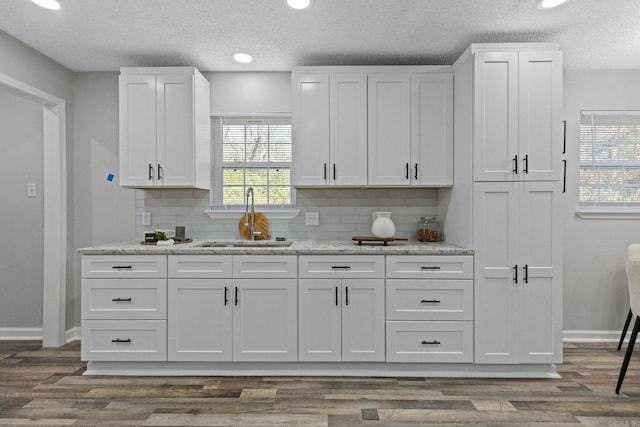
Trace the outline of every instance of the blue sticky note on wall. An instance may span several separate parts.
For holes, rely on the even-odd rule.
[[[114,175],[111,173],[110,172],[107,176],[107,181],[112,182],[114,178]]]

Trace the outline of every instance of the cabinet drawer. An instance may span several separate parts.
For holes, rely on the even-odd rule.
[[[166,319],[166,279],[82,279],[82,319]]]
[[[399,279],[388,279],[386,282],[387,320],[473,320],[473,280],[421,280]]]
[[[81,348],[82,360],[99,361],[166,361],[166,320],[82,320],[82,339]]]
[[[473,256],[387,256],[386,269],[388,278],[440,278],[463,279],[469,279],[473,278]]]
[[[164,255],[91,255],[82,257],[82,278],[162,278],[166,277],[167,269],[167,257]]]
[[[297,278],[297,257],[294,255],[240,255],[238,256],[233,256],[233,278]]]
[[[232,256],[228,255],[170,255],[168,258],[168,278],[231,278],[233,273],[232,262]]]
[[[299,256],[299,266],[300,272],[299,277],[304,278],[346,278],[350,277],[365,278],[384,278],[384,256],[366,256],[352,255],[350,256],[321,255],[317,256]]]
[[[428,363],[435,362],[468,363],[473,361],[473,341],[472,322],[452,322],[388,321],[386,329],[387,333],[387,349],[386,354],[387,362],[418,362]]]

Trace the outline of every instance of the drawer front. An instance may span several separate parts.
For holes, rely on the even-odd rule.
[[[168,278],[231,278],[233,273],[232,255],[170,255],[168,258]]]
[[[346,278],[350,277],[359,278],[384,278],[384,256],[363,256],[353,255],[349,256],[321,255],[316,256],[300,256],[299,260],[300,278]]]
[[[83,361],[166,361],[166,321],[162,320],[82,320],[82,334],[81,353]]]
[[[473,361],[473,341],[472,322],[426,322],[388,321],[386,326],[387,348],[386,354],[388,362],[443,363],[469,363]]]
[[[82,319],[166,319],[167,294],[166,279],[82,279]]]
[[[439,279],[443,278],[452,279],[469,279],[473,278],[473,256],[387,256],[386,270],[388,278],[428,278]]]
[[[233,257],[233,278],[297,278],[297,257],[294,255],[239,255]]]
[[[387,320],[473,320],[473,280],[421,280],[399,279],[386,279]]]
[[[165,278],[167,273],[167,257],[164,255],[92,255],[88,256],[83,256],[81,260],[82,266],[82,278]]]

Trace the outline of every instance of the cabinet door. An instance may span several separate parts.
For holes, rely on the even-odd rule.
[[[298,288],[299,292],[299,361],[338,361],[342,360],[341,347],[341,318],[342,296],[340,279],[300,279]]]
[[[368,123],[368,185],[376,185],[405,186],[410,184],[410,123],[411,90],[410,73],[382,73],[368,75],[368,104],[369,108]]]
[[[518,52],[481,52],[475,54],[474,63],[474,181],[502,181],[517,180],[522,171],[518,150]]]
[[[330,79],[330,170],[330,183],[339,186],[367,185],[367,74],[331,74]]]
[[[194,101],[193,74],[159,74],[156,79],[157,95],[157,185],[170,187],[193,186],[195,182],[194,169]]]
[[[168,279],[168,320],[167,325],[168,361],[232,361],[232,313],[231,296],[232,288],[230,279]]]
[[[292,182],[294,186],[323,186],[328,184],[329,172],[329,78],[327,74],[299,75],[294,74],[292,80],[292,107],[293,151]]]
[[[410,176],[412,185],[423,186],[453,186],[453,74],[422,73],[411,75],[411,166]]]
[[[562,52],[520,52],[519,57],[519,149],[521,160],[522,177],[526,180],[562,180],[561,158],[562,148],[562,124],[560,119],[562,104]]]
[[[297,361],[297,279],[234,279],[233,336],[233,361]]]
[[[474,277],[475,297],[475,363],[518,363],[519,324],[518,313],[518,293],[520,266],[515,268],[518,261],[518,199],[517,191],[518,183],[510,182],[494,183],[474,183],[474,219],[475,273]]]
[[[120,75],[119,80],[119,177],[119,182],[121,186],[150,187],[155,186],[157,173],[156,150],[156,83],[154,75]]]
[[[562,359],[562,235],[559,206],[562,187],[561,182],[538,182],[536,183],[520,183],[519,202],[520,207],[519,242],[522,267],[526,267],[521,273],[522,279],[519,285],[521,295],[519,303],[520,323],[520,363],[560,363]]]
[[[385,292],[384,279],[342,279],[343,306],[342,311],[342,361],[385,361]]]

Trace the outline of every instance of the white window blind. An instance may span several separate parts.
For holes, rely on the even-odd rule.
[[[290,115],[258,115],[254,116],[212,116],[212,165],[211,209],[244,206],[247,187],[253,187],[255,205],[265,207],[283,207],[295,204],[294,191],[291,184],[292,143]]]
[[[640,206],[640,111],[606,111],[602,112],[584,111],[581,113],[580,134],[580,204],[587,206]]]

